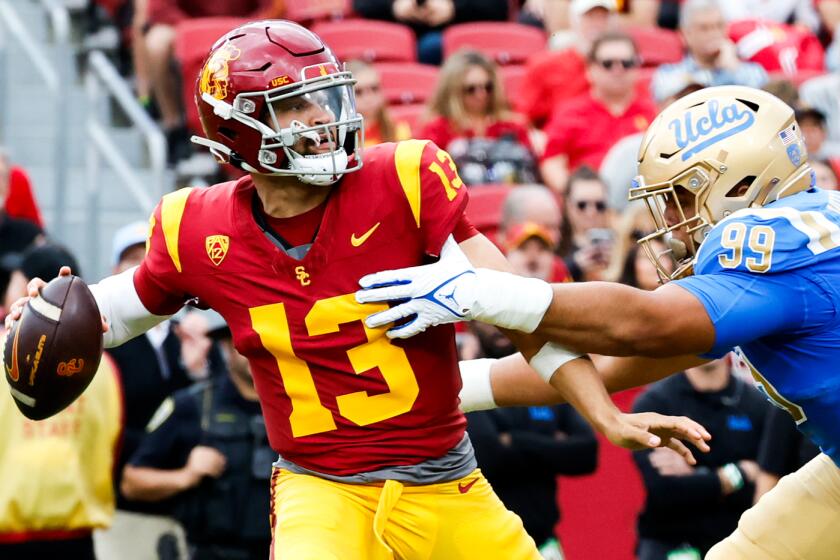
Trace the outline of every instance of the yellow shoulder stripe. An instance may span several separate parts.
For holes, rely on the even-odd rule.
[[[395,153],[395,159],[399,180],[409,204],[417,226],[420,227],[421,197],[421,185],[420,166],[423,151],[429,140],[416,140],[412,139],[398,143]]]
[[[179,253],[179,237],[180,227],[184,212],[187,200],[193,188],[183,188],[163,196],[161,207],[161,224],[168,253],[178,273],[182,271]]]

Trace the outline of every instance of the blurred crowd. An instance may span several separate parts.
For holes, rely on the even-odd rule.
[[[354,72],[357,110],[364,116],[366,145],[412,138],[430,139],[451,154],[470,193],[469,218],[505,252],[517,273],[555,282],[611,281],[651,290],[659,286],[658,272],[635,242],[653,229],[646,209],[627,201],[642,135],[659,110],[684,95],[708,86],[740,84],[769,90],[794,106],[820,188],[837,189],[840,163],[840,0],[524,0],[358,0],[314,3],[334,6],[319,14],[302,15]],[[0,474],[10,481],[11,464],[26,465],[48,493],[68,498],[51,509],[41,499],[0,489],[0,557],[31,557],[55,542],[72,558],[267,558],[268,480],[272,459],[249,373],[220,316],[193,309],[112,351],[97,377],[100,393],[39,424],[17,417],[0,448]],[[691,468],[668,449],[641,452],[605,451],[587,424],[568,406],[471,412],[468,423],[481,467],[507,506],[520,514],[546,559],[565,557],[555,526],[560,521],[557,476],[588,475],[604,494],[634,495],[628,484],[644,488],[626,507],[636,557],[644,560],[695,559],[733,529],[742,510],[816,452],[796,436],[791,420],[770,409],[746,380],[745,365],[732,357],[668,379],[624,400],[626,408],[692,416],[712,431],[715,450]],[[109,49],[119,61],[139,100],[167,133],[170,163],[185,181],[211,183],[237,174],[205,160],[187,141],[196,126],[189,106],[194,78],[179,36],[204,18],[229,18],[228,27],[247,19],[296,16],[301,3],[288,0],[91,0],[87,12],[85,46]],[[0,304],[4,309],[24,292],[29,277],[53,277],[74,256],[49,238],[25,171],[0,154]],[[352,45],[333,42],[326,32],[361,22],[404,27],[412,41],[406,61],[367,34],[352,35]],[[461,358],[502,357],[515,350],[495,327],[463,324],[457,335]],[[114,271],[126,270],[143,259],[147,225],[128,224],[112,239]],[[60,453],[78,469],[77,481],[59,475],[50,461],[35,460]],[[506,28],[484,27],[485,38],[457,39],[478,22],[505,23]],[[0,419],[14,408],[6,391],[0,391]],[[563,510],[563,519],[587,516],[587,508]],[[596,558],[567,546],[568,558]],[[101,428],[116,417],[121,433]],[[629,472],[616,477],[614,463]],[[528,53],[528,38],[538,41]]]

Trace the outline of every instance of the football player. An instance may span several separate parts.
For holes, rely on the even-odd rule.
[[[789,412],[803,433],[822,448],[822,454],[787,478],[742,516],[737,530],[709,552],[706,559],[835,559],[840,551],[840,279],[840,194],[818,189],[792,109],[768,92],[732,86],[700,90],[667,107],[649,128],[639,154],[639,173],[629,197],[646,202],[658,229],[641,241],[666,284],[652,293],[617,284],[591,283],[540,287],[538,295],[515,276],[468,267],[455,248],[437,263],[413,270],[380,273],[362,279],[362,286],[386,286],[359,293],[360,302],[413,298],[366,321],[371,328],[417,313],[412,324],[392,330],[391,336],[407,337],[429,325],[466,318],[487,320],[484,309],[525,308],[525,302],[551,294],[541,311],[538,332],[564,348],[630,358],[614,358],[605,362],[602,374],[611,391],[642,384],[723,355],[735,348],[747,362],[757,385],[773,403]],[[559,400],[560,395],[546,392],[520,356],[495,365],[466,363],[465,394],[474,406],[492,406],[494,398],[505,404]],[[446,301],[446,307],[458,313],[445,312],[436,293],[455,293],[458,302]],[[653,239],[663,239],[670,247],[663,255],[654,251]],[[549,379],[554,386],[566,374],[561,370]],[[664,266],[664,259],[672,259],[674,267]]]
[[[371,311],[386,311],[388,304],[360,305],[354,295],[360,277],[382,269],[419,265],[448,246],[459,248],[478,266],[505,266],[504,258],[463,217],[468,195],[448,154],[426,140],[376,146],[361,154],[363,121],[354,108],[353,79],[316,35],[295,23],[263,20],[230,31],[213,46],[196,84],[196,98],[205,136],[195,139],[219,158],[249,172],[244,178],[205,189],[184,189],[164,196],[151,218],[146,257],[138,268],[104,280],[92,288],[107,322],[106,346],[115,346],[176,312],[188,301],[217,310],[230,326],[237,350],[249,359],[272,447],[281,454],[271,481],[274,559],[377,559],[540,558],[518,517],[504,508],[477,467],[458,402],[460,383],[453,327],[434,328],[409,341],[391,341],[383,328],[367,328],[362,321]],[[668,445],[691,457],[686,448],[672,436],[685,435],[704,447],[702,428],[688,420],[650,415],[622,415],[613,407],[590,362],[548,349],[541,354],[547,368],[577,371],[577,402],[589,419],[615,442],[633,447]],[[502,326],[533,330],[538,309],[520,309],[495,319]],[[535,354],[543,342],[517,336],[526,354]]]

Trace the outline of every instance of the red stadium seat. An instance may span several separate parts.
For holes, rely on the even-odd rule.
[[[474,185],[469,187],[469,201],[466,210],[467,217],[480,232],[493,242],[497,243],[498,230],[501,222],[503,204],[508,194],[514,187],[502,184],[492,184],[490,185]]]
[[[647,27],[635,26],[625,29],[636,43],[643,66],[648,67],[655,67],[662,64],[679,62],[683,57],[683,45],[681,37],[677,32],[657,27]]]
[[[313,25],[312,31],[319,35],[325,43],[329,45],[338,58],[343,61],[358,59],[370,62],[415,62],[417,58],[416,51],[416,40],[413,32],[409,27],[402,24],[371,20],[353,19],[349,20],[317,23]]]
[[[443,48],[444,58],[462,49],[468,48],[477,50],[492,58],[500,65],[517,64],[523,64],[531,54],[544,50],[546,45],[546,36],[543,31],[535,27],[512,22],[478,22],[453,25],[447,28],[443,34]]]
[[[380,63],[375,66],[380,76],[383,92],[388,103],[392,105],[397,104],[404,104],[425,103],[432,95],[437,83],[439,67],[416,63]]]
[[[517,99],[522,82],[525,76],[526,70],[525,65],[511,65],[500,67],[501,76],[503,83],[506,97],[512,106],[516,104],[513,102]]]
[[[285,11],[284,16],[287,19],[299,22],[311,22],[321,20],[328,20],[332,19],[339,20],[349,15],[352,8],[350,0],[284,0]]]
[[[177,25],[174,49],[175,56],[181,67],[182,97],[187,116],[187,125],[194,132],[201,133],[202,129],[194,99],[195,84],[201,70],[202,64],[211,46],[223,35],[234,28],[247,22],[247,19],[221,17],[223,18],[201,18],[185,20]]]
[[[426,106],[420,102],[413,105],[394,105],[388,108],[388,113],[396,126],[398,134],[402,125],[408,128],[409,136],[413,137],[421,127],[426,113]]]
[[[399,128],[400,123],[405,123],[412,132],[412,135],[420,129],[426,109],[424,104],[420,103],[418,104],[412,104],[389,106],[388,112],[392,120]]]

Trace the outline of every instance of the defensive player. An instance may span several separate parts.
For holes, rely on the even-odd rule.
[[[426,140],[381,145],[361,154],[363,123],[354,106],[351,78],[316,35],[291,22],[255,22],[233,30],[215,44],[198,79],[196,97],[206,137],[197,139],[219,157],[251,173],[248,177],[206,189],[182,190],[165,196],[152,216],[146,257],[138,269],[102,281],[94,290],[109,327],[106,346],[117,345],[178,310],[187,300],[216,309],[230,326],[237,349],[250,360],[272,447],[280,453],[272,483],[275,558],[292,560],[540,558],[517,516],[506,510],[477,468],[458,403],[460,385],[452,326],[433,329],[411,341],[391,342],[383,328],[366,328],[361,320],[372,310],[386,310],[388,305],[362,306],[354,298],[359,277],[382,269],[418,265],[458,240],[476,265],[504,264],[504,259],[486,239],[476,233],[462,215],[468,197],[449,155]],[[688,452],[672,435],[686,434],[702,444],[702,428],[687,420],[650,415],[621,415],[611,404],[590,362],[579,358],[560,368],[578,371],[576,393],[585,416],[614,441],[629,446],[669,445]],[[496,318],[501,325],[534,329],[537,311],[523,308]],[[567,358],[545,350],[542,361],[553,371]]]
[[[547,286],[525,292],[516,277],[490,271],[473,271],[457,253],[457,247],[436,264],[412,270],[381,273],[362,280],[362,286],[387,285],[358,295],[361,301],[413,298],[366,321],[372,327],[417,313],[414,323],[394,330],[391,336],[408,336],[427,325],[466,318],[484,319],[484,308],[523,308],[523,302],[544,301],[539,332],[566,348],[615,356],[641,356],[607,362],[603,374],[610,390],[642,384],[737,349],[750,365],[757,385],[773,403],[789,411],[801,430],[822,448],[822,454],[780,484],[743,515],[736,531],[709,552],[707,559],[837,559],[840,554],[840,276],[840,194],[816,189],[801,134],[791,108],[768,93],[743,87],[720,87],[698,91],[669,106],[650,127],[640,149],[639,175],[629,197],[647,202],[658,230],[642,240],[664,280],[673,280],[652,293],[615,284],[595,283]],[[507,404],[546,398],[520,357],[499,365],[490,385],[486,364],[467,364],[467,378],[476,383],[466,392],[491,405],[494,396]],[[664,238],[670,246],[668,254],[653,254],[651,240]],[[437,293],[455,294],[457,301],[440,302]],[[662,267],[662,258],[672,258],[676,267]],[[561,369],[551,380],[553,385],[563,374]],[[458,309],[444,318],[443,309]]]

